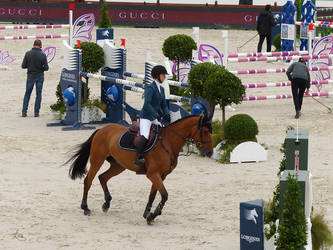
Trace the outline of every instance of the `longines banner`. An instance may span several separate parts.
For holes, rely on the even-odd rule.
[[[118,25],[129,25],[147,27],[158,27],[162,26],[185,27],[199,26],[209,28],[222,28],[226,27],[241,28],[254,28],[259,14],[263,7],[251,6],[201,6],[184,6],[129,4],[109,4],[109,13],[113,24]],[[0,21],[11,22],[55,23],[68,23],[68,4],[62,3],[44,3],[22,2],[0,2]],[[75,4],[74,18],[87,13],[94,13],[98,22],[100,16],[100,4]],[[280,9],[274,9],[274,11],[280,11]]]

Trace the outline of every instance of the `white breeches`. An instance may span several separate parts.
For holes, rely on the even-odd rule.
[[[145,137],[147,140],[149,137],[150,129],[152,124],[155,124],[161,126],[161,123],[156,119],[152,121],[148,120],[149,119],[144,119],[140,118],[140,135]]]

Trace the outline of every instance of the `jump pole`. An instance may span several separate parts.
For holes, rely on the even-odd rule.
[[[259,96],[253,96],[245,97],[244,96],[243,101],[253,101],[264,100],[281,99],[291,99],[292,97],[292,95],[290,94],[282,94],[280,95]],[[333,94],[333,92],[314,92],[316,93],[311,93],[308,95],[304,95],[304,97],[325,97],[332,96]]]

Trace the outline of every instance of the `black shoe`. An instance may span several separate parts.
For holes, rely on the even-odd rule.
[[[136,159],[134,163],[135,166],[143,167],[145,163],[145,159],[144,159],[143,155],[137,153]]]
[[[22,117],[27,117],[27,114],[23,112],[22,113]]]
[[[39,117],[39,114],[35,114],[34,117]]]
[[[137,151],[136,159],[134,163],[134,164],[135,167],[140,166],[138,167],[143,167],[145,162],[143,154],[144,152],[145,145],[147,141],[147,139],[143,136],[141,136],[136,146],[136,153]]]
[[[298,119],[300,116],[300,112],[296,112],[295,119]]]

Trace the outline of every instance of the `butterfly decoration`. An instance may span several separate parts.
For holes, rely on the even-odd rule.
[[[201,44],[199,47],[199,52],[198,59],[203,62],[211,60],[210,59],[210,57],[214,58],[214,61],[216,65],[223,65],[223,61],[222,56],[218,49],[211,45],[207,44]]]
[[[312,55],[314,56],[325,55],[329,55],[333,54],[333,36],[328,36],[323,38],[322,38],[314,45]],[[330,58],[324,58],[326,59],[320,58],[322,59],[313,59],[311,62],[311,67],[325,67],[332,66],[332,59]],[[331,71],[328,70],[324,71],[313,71],[313,75],[314,75],[316,81],[326,80],[330,79],[330,72]],[[319,92],[320,92],[322,86],[323,85],[319,84],[315,86],[317,87]]]
[[[73,32],[72,37],[75,42],[78,40],[82,41],[83,42],[91,41],[92,37],[92,31],[95,25],[95,19],[94,14],[90,13],[91,14],[85,14],[76,19],[73,26]]]
[[[9,55],[9,51],[1,51],[0,49],[0,67],[3,66],[5,66],[15,61],[15,58]]]
[[[56,47],[50,46],[49,47],[45,47],[43,50],[43,53],[46,54],[47,59],[48,63],[51,63],[55,57],[56,55]]]
[[[190,62],[180,62],[179,67],[179,81],[182,82],[187,82],[187,80],[188,74],[191,68]],[[177,62],[175,61],[173,61],[172,73],[177,76],[178,76]]]

